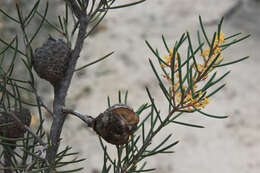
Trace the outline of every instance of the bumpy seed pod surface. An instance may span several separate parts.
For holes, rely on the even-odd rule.
[[[0,134],[8,138],[16,138],[23,137],[23,136],[26,131],[12,116],[7,113],[0,113]],[[29,110],[25,108],[22,108],[21,112],[15,111],[11,111],[11,113],[15,114],[21,121],[23,123],[28,126],[30,125],[31,121],[31,114]]]
[[[112,144],[120,145],[128,143],[129,137],[136,131],[138,122],[139,122],[139,118],[135,113],[129,106],[122,104],[116,104],[106,110],[93,120],[93,129],[104,139],[108,142]]]
[[[49,38],[42,46],[42,47],[36,49],[33,58],[33,66],[35,70],[39,76],[40,77],[48,81],[53,85],[54,85],[58,82],[63,78],[68,67],[69,59],[71,52],[71,50],[67,44],[63,41],[61,39],[57,40],[54,39],[50,37]]]

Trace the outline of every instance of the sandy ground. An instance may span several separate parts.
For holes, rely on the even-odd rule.
[[[169,43],[172,44],[188,29],[195,40],[196,31],[199,27],[198,22],[199,13],[207,23],[220,17],[237,2],[233,0],[195,0],[149,0],[144,4],[124,10],[111,11],[103,24],[105,29],[87,41],[79,64],[86,63],[111,51],[115,51],[114,55],[109,59],[82,72],[75,76],[73,84],[69,94],[69,103],[79,111],[95,116],[106,108],[106,97],[110,95],[112,102],[117,103],[117,90],[129,90],[129,104],[135,109],[143,103],[149,100],[144,91],[145,86],[149,87],[162,111],[167,108],[154,76],[148,63],[148,58],[152,58],[154,62],[156,61],[152,54],[145,45],[144,40],[148,40],[153,46],[158,48],[163,54],[164,50],[161,38],[161,34],[165,35]],[[260,103],[258,98],[260,91],[259,65],[260,25],[260,4],[253,1],[244,1],[244,5],[230,18],[224,22],[223,32],[229,34],[238,32],[251,33],[253,37],[223,53],[227,61],[237,59],[249,55],[250,59],[242,63],[221,70],[232,70],[232,72],[224,81],[228,86],[216,95],[207,108],[207,112],[224,115],[230,115],[230,119],[218,120],[206,118],[200,115],[184,116],[183,121],[197,123],[205,126],[205,129],[197,129],[175,125],[162,132],[160,137],[156,138],[152,143],[159,143],[167,133],[174,133],[175,139],[181,141],[174,149],[175,153],[171,155],[159,155],[150,159],[148,166],[158,168],[153,172],[200,173],[258,173],[260,169],[260,123],[259,119]],[[80,156],[88,159],[77,166],[86,166],[84,172],[91,172],[95,170],[100,170],[103,156],[102,151],[98,143],[98,139],[94,133],[86,129],[82,123],[77,118],[71,118],[65,125],[63,136],[64,143],[72,146],[74,150],[80,152]],[[215,31],[216,25],[206,27],[209,33]]]
[[[145,86],[149,87],[163,113],[167,108],[165,102],[148,62],[149,57],[156,63],[156,60],[143,41],[147,40],[163,54],[165,51],[160,37],[163,33],[170,45],[174,44],[187,29],[195,40],[196,31],[199,27],[198,15],[201,15],[205,22],[220,19],[223,14],[237,2],[233,0],[148,0],[144,3],[127,9],[111,11],[102,24],[102,30],[87,40],[79,62],[79,66],[92,61],[114,50],[114,55],[102,62],[76,74],[68,96],[68,105],[83,113],[95,116],[106,109],[107,105],[106,97],[110,95],[112,103],[117,103],[117,90],[129,91],[129,104],[135,109],[143,103],[148,102],[148,98],[145,92]],[[222,82],[228,85],[212,99],[206,110],[210,113],[231,116],[227,119],[223,120],[210,119],[197,114],[184,116],[181,120],[205,126],[203,130],[176,125],[172,125],[164,131],[152,143],[159,143],[168,133],[173,133],[175,140],[181,141],[174,149],[175,153],[170,155],[159,155],[148,160],[148,168],[156,167],[158,173],[189,173],[193,172],[200,173],[260,173],[260,137],[259,133],[260,127],[259,115],[260,109],[260,102],[258,98],[260,91],[259,65],[260,43],[260,4],[250,0],[244,0],[244,5],[223,24],[223,32],[229,34],[238,32],[251,33],[252,37],[245,41],[224,52],[224,58],[228,61],[237,59],[248,55],[252,58],[244,62],[221,70],[226,71],[230,70],[233,72]],[[98,139],[94,132],[84,127],[83,123],[78,119],[73,117],[68,119],[65,124],[62,136],[64,144],[72,146],[74,151],[79,152],[79,157],[88,159],[83,162],[74,167],[86,167],[81,173],[99,171],[102,165],[103,155]],[[207,26],[209,34],[216,30],[216,25]],[[107,146],[113,148],[112,144]]]

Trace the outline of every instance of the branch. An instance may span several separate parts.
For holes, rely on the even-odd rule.
[[[46,157],[49,163],[54,163],[56,158],[56,156],[59,146],[60,141],[60,137],[67,113],[63,113],[63,108],[65,105],[66,95],[71,83],[71,81],[76,65],[78,59],[83,46],[86,33],[86,31],[88,23],[88,19],[85,11],[79,11],[80,7],[76,4],[74,0],[65,0],[70,6],[73,12],[78,19],[79,23],[79,30],[75,46],[71,53],[69,65],[64,78],[61,82],[54,86],[54,91],[53,112],[53,120],[50,133],[51,145],[52,146],[48,149]]]
[[[63,111],[64,113],[69,114],[75,115],[75,116],[79,118],[86,123],[88,127],[92,127],[93,125],[93,117],[92,117],[88,115],[84,115],[78,112],[71,109],[65,109],[64,107]]]

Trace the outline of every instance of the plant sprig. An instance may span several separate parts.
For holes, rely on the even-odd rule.
[[[216,32],[213,34],[212,41],[207,34],[201,18],[199,16],[200,25],[204,38],[207,44],[205,45],[200,37],[200,31],[197,32],[199,46],[193,46],[189,32],[184,33],[178,42],[176,42],[172,50],[167,43],[166,38],[162,35],[162,41],[167,53],[164,57],[161,57],[157,49],[154,49],[148,41],[145,42],[155,56],[161,68],[162,74],[159,73],[153,61],[149,59],[150,64],[154,74],[158,82],[164,98],[168,101],[169,107],[167,116],[162,116],[160,111],[147,87],[146,89],[150,104],[140,107],[137,112],[139,116],[139,109],[147,113],[138,126],[138,133],[134,134],[126,145],[116,147],[118,154],[117,158],[112,159],[106,149],[107,147],[101,142],[105,155],[106,161],[103,166],[103,170],[109,170],[112,166],[115,172],[123,173],[130,172],[148,172],[155,169],[145,169],[146,165],[145,159],[158,154],[173,153],[172,148],[180,141],[172,139],[172,132],[156,145],[153,140],[160,132],[163,128],[170,124],[174,124],[197,128],[204,128],[204,126],[180,121],[177,119],[185,113],[192,113],[197,112],[204,116],[220,119],[228,117],[226,116],[212,115],[202,110],[209,104],[209,98],[221,90],[226,84],[218,85],[230,72],[229,71],[218,77],[217,72],[221,66],[231,65],[243,61],[249,57],[245,57],[231,62],[226,63],[224,54],[221,52],[226,48],[239,42],[249,37],[249,35],[238,38],[240,34],[233,34],[226,39],[221,29],[223,18],[221,19]],[[182,48],[186,41],[188,45],[186,60],[179,52],[179,49]],[[121,92],[119,92],[119,102],[121,102]]]

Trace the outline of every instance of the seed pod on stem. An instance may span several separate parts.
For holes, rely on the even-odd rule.
[[[56,40],[51,37],[49,37],[47,41],[39,48],[35,48],[35,53],[33,57],[32,62],[34,69],[40,77],[48,81],[54,86],[61,80],[62,80],[68,67],[71,51],[70,47],[64,41],[60,39]]]
[[[130,135],[131,136],[136,131],[138,122],[139,122],[139,118],[132,109],[128,106],[124,104],[116,104],[106,110],[93,120],[93,128],[96,132],[98,134],[104,139],[111,144],[120,145],[128,143]]]
[[[20,123],[22,123],[25,125],[29,126],[31,122],[31,114],[29,110],[25,108],[22,108],[21,111],[10,111],[10,113],[7,112],[0,112],[0,135],[6,138],[18,138],[23,137],[26,130]],[[17,122],[17,120],[13,117],[9,113],[14,114],[20,121],[21,122]],[[7,143],[12,144],[16,144],[16,141],[10,140],[11,141],[6,141]]]

